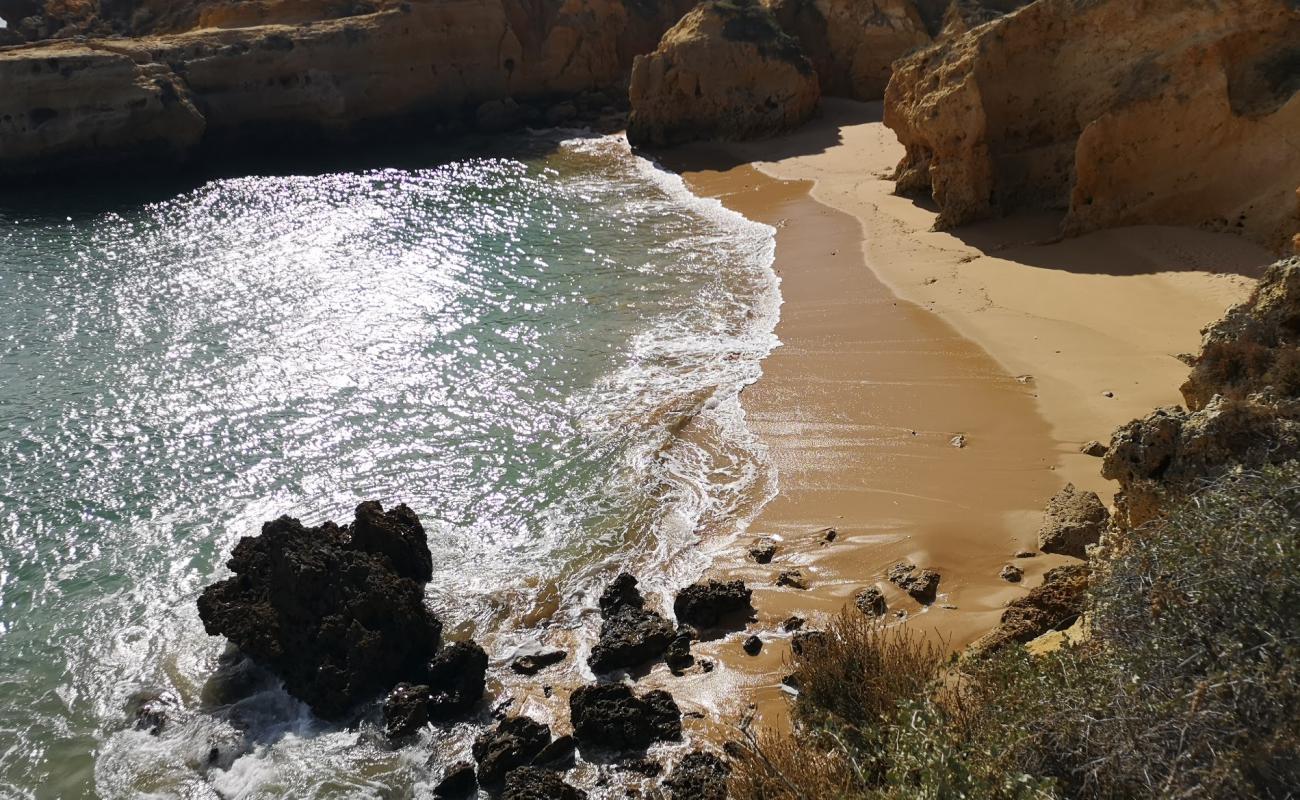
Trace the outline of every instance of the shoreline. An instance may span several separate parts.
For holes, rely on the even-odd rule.
[[[717,553],[710,576],[743,580],[754,589],[758,620],[743,634],[697,645],[697,655],[718,659],[733,676],[720,684],[716,700],[742,686],[759,724],[780,728],[789,723],[783,685],[791,638],[780,625],[792,613],[807,617],[810,629],[852,604],[857,591],[876,584],[889,605],[957,651],[997,624],[1004,604],[1039,584],[1046,570],[1074,559],[1043,554],[1016,560],[1017,550],[1035,550],[1045,502],[1069,481],[1109,499],[1113,489],[1079,446],[1158,406],[1176,404],[1186,368],[1175,356],[1198,349],[1201,328],[1243,297],[1273,257],[1262,248],[1231,235],[1170,228],[1129,228],[1060,241],[1050,215],[1018,216],[948,232],[931,231],[935,213],[893,193],[892,170],[903,149],[879,120],[879,104],[828,100],[823,116],[792,134],[768,141],[689,146],[662,158],[697,193],[778,229],[775,269],[781,277],[783,302],[776,333],[783,344],[763,361],[763,376],[742,394],[746,416],[776,465],[778,492],[733,546]],[[889,583],[884,573],[900,560],[939,570],[937,602],[924,607]],[[759,566],[746,554],[752,538],[777,537],[777,556]],[[802,571],[808,590],[776,586],[777,575],[788,568]],[[759,656],[745,655],[740,642],[754,632],[765,642]],[[1021,583],[1004,581],[998,571],[1011,562],[1025,570]],[[966,436],[964,448],[950,444],[956,435]]]

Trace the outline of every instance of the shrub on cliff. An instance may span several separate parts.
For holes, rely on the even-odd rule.
[[[1115,541],[1090,584],[1090,636],[1083,644],[1036,657],[1017,647],[963,665],[964,674],[945,673],[931,646],[892,629],[854,632],[840,623],[823,646],[805,647],[795,662],[801,680],[816,674],[797,702],[795,736],[752,738],[739,758],[732,791],[737,798],[1114,798],[1121,797],[1286,798],[1300,785],[1300,572],[1300,464],[1232,474],[1173,508],[1165,518]],[[870,677],[870,670],[888,665],[899,672],[889,680]]]

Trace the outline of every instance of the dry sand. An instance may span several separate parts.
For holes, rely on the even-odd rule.
[[[1055,242],[1055,216],[1020,217],[947,232],[932,232],[933,211],[892,193],[891,171],[903,150],[880,121],[880,105],[829,101],[821,118],[795,134],[767,142],[693,148],[670,156],[694,190],[778,228],[776,261],[784,299],[777,333],[783,344],[764,363],[764,376],[742,396],[752,426],[769,448],[779,476],[779,492],[750,528],[752,533],[781,539],[774,562],[758,566],[744,553],[748,538],[718,559],[717,575],[742,578],[753,587],[764,651],[756,658],[742,654],[740,634],[696,647],[697,656],[719,658],[723,668],[677,686],[703,707],[731,706],[739,695],[756,704],[760,722],[781,725],[785,714],[780,683],[789,646],[779,622],[797,612],[814,628],[848,604],[860,588],[874,584],[884,590],[890,607],[959,648],[996,624],[1003,604],[1035,585],[1063,557],[1012,558],[1021,549],[1034,549],[1043,505],[1067,480],[1110,497],[1097,460],[1079,453],[1079,446],[1160,405],[1177,403],[1186,368],[1175,356],[1198,349],[1199,329],[1241,298],[1272,257],[1237,237],[1171,228],[1131,228]],[[890,586],[883,573],[902,559],[942,573],[939,601],[925,608]],[[774,579],[786,569],[801,569],[810,589],[777,588]],[[1023,584],[1006,583],[997,573],[1012,561],[1026,570]],[[966,447],[950,444],[963,434]]]

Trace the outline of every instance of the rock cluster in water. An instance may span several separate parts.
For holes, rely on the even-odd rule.
[[[588,663],[594,673],[606,673],[614,670],[636,667],[661,656],[674,640],[676,633],[673,623],[655,611],[645,608],[645,601],[637,588],[637,578],[627,573],[620,573],[602,594],[599,603],[603,620],[598,641],[592,650]]]

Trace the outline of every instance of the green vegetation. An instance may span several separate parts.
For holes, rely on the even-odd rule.
[[[1300,465],[1233,475],[1192,496],[1159,521],[1115,541],[1090,586],[1090,637],[1084,643],[1038,657],[1014,647],[982,661],[946,664],[937,647],[896,628],[884,629],[846,612],[822,642],[809,641],[795,664],[802,689],[795,711],[796,732],[789,736],[760,735],[743,746],[731,788],[739,800],[802,798],[933,798],[1287,798],[1300,788]]]

